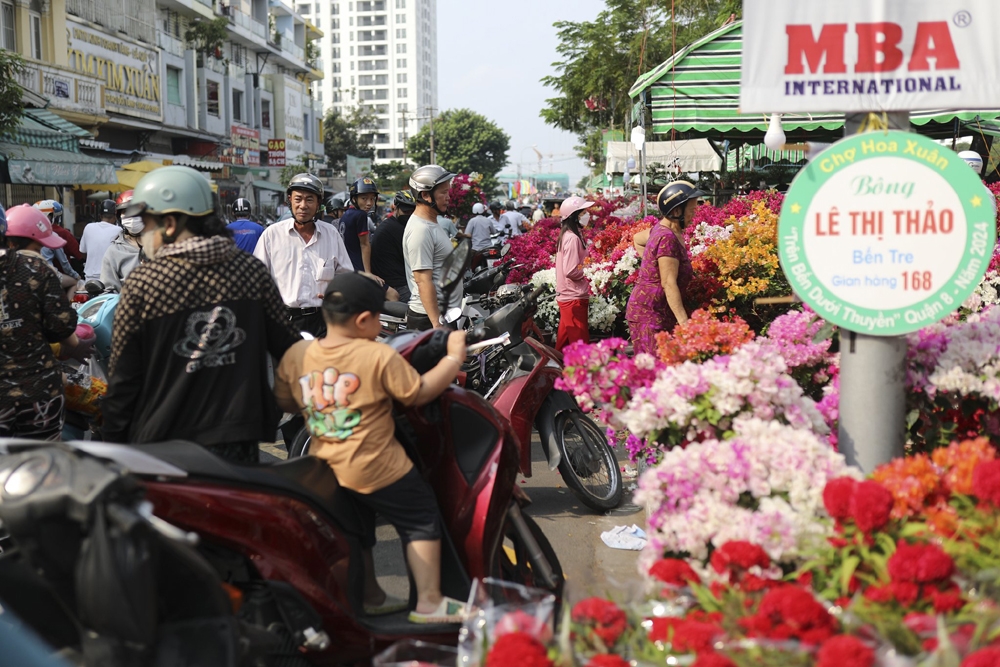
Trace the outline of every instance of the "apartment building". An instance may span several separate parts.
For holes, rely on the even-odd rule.
[[[437,104],[437,51],[436,0],[345,0],[316,2],[296,0],[298,13],[310,20],[325,33],[318,43],[325,78],[313,84],[316,99],[322,103],[323,109],[344,112],[359,104],[370,105],[376,113],[377,125],[373,138],[377,163],[405,158],[405,140],[421,127]]]

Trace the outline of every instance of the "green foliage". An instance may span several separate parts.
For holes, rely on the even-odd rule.
[[[412,170],[400,161],[395,160],[390,162],[382,164],[373,164],[371,175],[375,178],[379,185],[380,191],[391,197],[396,192],[408,187],[408,180]]]
[[[492,191],[497,185],[496,174],[502,170],[507,161],[510,139],[504,131],[484,116],[468,109],[446,110],[434,119],[435,159],[438,164],[455,173],[478,173],[482,175],[481,185],[485,191]],[[427,124],[407,142],[407,148],[411,161],[419,165],[428,164],[430,160],[430,125]]]
[[[21,102],[23,91],[17,80],[17,75],[24,70],[24,61],[19,54],[5,50],[0,50],[0,135],[14,130],[20,123],[23,112],[23,106]]]
[[[199,21],[193,24],[185,31],[184,38],[186,43],[198,52],[207,56],[213,56],[219,50],[228,38],[229,20],[225,17],[218,17],[209,21]]]
[[[375,152],[372,142],[377,120],[374,112],[369,106],[359,105],[344,113],[338,113],[332,109],[328,112],[324,121],[324,147],[328,165],[336,172],[344,173],[346,169],[346,160],[348,155],[365,158],[374,158]]]
[[[560,61],[553,64],[558,74],[542,78],[542,82],[556,91],[556,96],[547,100],[541,116],[548,124],[579,135],[578,154],[586,160],[596,162],[593,173],[600,173],[604,163],[601,136],[601,129],[628,129],[631,125],[632,102],[627,93],[640,75],[656,67],[674,52],[719,27],[732,15],[741,16],[742,0],[676,0],[672,21],[670,3],[651,3],[646,0],[606,0],[606,8],[591,22],[560,21],[554,24],[558,31]]]

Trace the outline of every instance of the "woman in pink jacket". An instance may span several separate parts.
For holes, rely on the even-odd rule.
[[[588,318],[590,287],[582,269],[586,254],[581,229],[586,227],[590,219],[590,213],[585,210],[595,204],[577,196],[564,200],[560,207],[562,226],[557,245],[556,262],[556,293],[560,311],[560,321],[557,335],[556,348],[560,351],[570,343],[581,340],[589,343]]]

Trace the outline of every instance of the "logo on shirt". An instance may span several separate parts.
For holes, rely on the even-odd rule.
[[[218,306],[210,311],[199,311],[190,315],[185,326],[185,337],[174,345],[174,354],[190,359],[185,369],[187,373],[193,373],[203,368],[213,368],[236,364],[236,354],[233,350],[245,341],[246,335],[244,330],[236,326],[236,317],[234,311],[222,306]]]
[[[8,293],[6,287],[0,290],[0,331],[6,331],[20,328],[23,324],[23,318],[14,319],[10,319],[10,315],[8,307]]]
[[[351,395],[360,389],[360,380],[356,375],[349,373],[340,373],[334,368],[328,368],[324,372],[314,371],[299,378],[302,400],[307,415],[307,428],[313,436],[332,438],[343,441],[350,437],[361,422],[362,415],[361,411],[349,408]]]

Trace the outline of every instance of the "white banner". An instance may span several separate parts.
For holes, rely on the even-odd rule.
[[[931,109],[1000,109],[1000,41],[994,32],[1000,24],[1000,0],[744,0],[740,110],[745,113],[765,112],[900,111]]]

